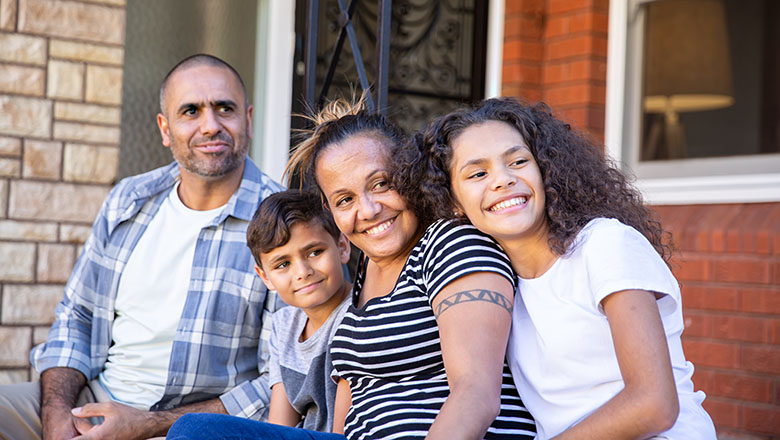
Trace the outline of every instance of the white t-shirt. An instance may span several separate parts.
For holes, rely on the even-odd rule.
[[[705,396],[702,391],[694,392],[692,383],[693,365],[685,360],[680,337],[684,327],[679,286],[671,272],[646,238],[634,229],[614,219],[599,218],[591,221],[580,231],[569,254],[559,258],[547,272],[535,279],[519,279],[507,354],[514,379],[524,403],[536,420],[539,440],[550,438],[571,427],[608,401],[624,388],[608,322],[600,303],[607,295],[629,289],[645,290],[664,294],[657,302],[665,331],[679,397],[680,411],[676,424],[662,436],[672,439],[716,439],[713,423],[701,406]]]
[[[113,345],[109,348],[107,361],[99,379],[115,400],[142,409],[147,409],[160,400],[165,389],[172,346],[188,291],[196,243],[202,228],[209,224],[225,206],[206,211],[196,211],[185,206],[177,195],[178,182],[150,222],[134,248],[120,279],[115,305],[115,318],[112,324],[112,335]]]

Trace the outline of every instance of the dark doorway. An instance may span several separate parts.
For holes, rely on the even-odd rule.
[[[464,104],[484,98],[488,2],[475,0],[396,0],[392,2],[388,82],[388,103],[385,114],[408,131],[418,130],[431,119]],[[321,0],[318,7],[316,66],[316,89],[318,94],[322,88],[339,32],[340,9],[337,0]],[[369,81],[373,86],[375,79],[378,1],[374,0],[356,0],[352,20]],[[296,0],[296,49],[293,85],[293,114],[303,113],[305,109],[303,96],[304,52],[307,33],[306,18],[308,0]],[[345,43],[326,97],[350,97],[354,93],[361,93],[354,57],[349,45]],[[293,118],[293,129],[303,127],[304,121],[299,118]]]

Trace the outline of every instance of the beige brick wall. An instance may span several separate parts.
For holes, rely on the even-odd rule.
[[[45,340],[53,315],[54,308],[63,295],[63,288],[81,248],[89,233],[91,223],[116,176],[119,157],[120,108],[125,29],[125,0],[0,0],[0,384],[35,379],[37,375],[30,369],[28,355],[33,345]]]

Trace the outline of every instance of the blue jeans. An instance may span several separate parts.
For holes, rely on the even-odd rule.
[[[345,440],[344,435],[312,431],[298,428],[294,428],[262,422],[221,414],[187,414],[178,419],[169,430],[166,439],[171,440],[194,440],[198,439],[221,440],[256,440],[267,439],[290,440]]]

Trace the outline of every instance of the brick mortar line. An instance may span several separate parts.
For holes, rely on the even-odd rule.
[[[126,10],[126,3],[123,5],[119,5],[100,2],[94,2],[79,0],[65,0],[70,3],[76,3],[96,7],[103,7],[113,9],[119,9]]]
[[[718,339],[710,337],[692,336],[686,336],[686,339],[693,342],[716,342],[729,345],[747,346],[750,348],[771,348],[776,351],[780,352],[780,345],[768,343],[760,343],[748,341],[738,340],[730,340]],[[771,372],[766,374],[772,374]]]
[[[574,38],[578,38],[584,36],[591,36],[597,38],[601,38],[608,39],[608,32],[604,32],[596,30],[579,30],[572,32],[567,32],[563,34],[551,36],[543,36],[542,39],[544,42],[551,43],[555,43],[568,40]]]
[[[702,366],[700,367],[695,365],[695,373],[702,371],[708,371],[725,374],[740,373],[741,376],[746,376],[757,379],[768,379],[774,384],[775,380],[777,377],[776,375],[769,373],[763,373],[738,369],[729,369],[721,367]]]
[[[742,407],[746,404],[764,409],[771,409],[778,410],[778,405],[774,403],[767,403],[751,401],[740,400],[728,397],[718,396],[712,396],[708,394],[705,401],[712,399],[712,400],[719,401],[726,403],[734,403],[739,405],[736,405]]]
[[[87,145],[93,147],[115,148],[119,148],[119,143],[106,142],[84,141],[80,141],[66,140],[35,137],[30,136],[30,137],[21,138],[25,141],[29,140],[31,141],[50,142],[59,142],[63,144],[68,144]],[[12,159],[23,159],[23,153],[18,156],[0,155],[0,157]]]
[[[50,180],[44,179],[37,177],[31,177],[29,178],[17,178],[14,180],[25,182],[42,183],[58,185],[84,186],[104,188],[105,187],[112,187],[114,184],[108,184],[93,182],[80,182],[74,181],[54,180]],[[48,222],[57,222],[57,220],[48,220]],[[6,218],[11,219],[10,216]],[[19,220],[14,218],[13,220]],[[21,221],[27,221],[26,219]],[[47,221],[46,219],[41,221]]]
[[[678,251],[677,253],[678,257],[686,258],[686,257],[713,259],[723,260],[728,259],[733,260],[735,256],[743,257],[738,259],[748,260],[765,259],[771,259],[780,262],[780,254],[766,253],[758,253],[758,251],[749,250],[731,251],[718,252],[716,251]],[[780,230],[776,233],[780,236]]]
[[[86,59],[80,58],[69,58],[61,56],[54,56],[50,55],[47,55],[49,60],[62,61],[78,63],[82,63],[89,66],[93,66],[110,68],[124,70],[123,67],[124,64],[110,64],[103,62],[98,62]],[[86,70],[86,65],[84,69]]]
[[[106,142],[100,142],[84,140],[66,140],[49,138],[45,138],[37,136],[22,136],[23,143],[27,140],[36,141],[51,142],[55,142],[84,144],[92,146],[114,147],[119,148],[120,143]],[[20,153],[20,156],[4,156],[2,157],[16,158],[20,158],[24,155]],[[14,136],[12,135],[6,135],[0,132],[0,136]],[[74,122],[72,121],[62,121],[65,122]]]
[[[65,104],[78,104],[87,106],[91,106],[100,107],[106,110],[121,110],[122,107],[121,104],[108,104],[98,103],[76,102],[69,101],[57,99],[53,101],[55,102],[55,107],[58,102]]]
[[[734,311],[718,309],[703,309],[686,306],[683,303],[684,315],[685,316],[685,312],[696,312],[696,317],[702,314],[718,316],[734,316],[744,318],[755,318],[775,320],[780,319],[780,313],[775,314],[767,313],[752,312],[741,310]],[[770,343],[772,345],[779,345]]]
[[[715,280],[710,281],[706,280],[693,280],[681,279],[676,276],[677,279],[681,286],[687,286],[694,282],[702,284],[697,284],[693,287],[707,287],[730,288],[737,288],[752,289],[764,287],[778,287],[780,284],[776,284],[771,281],[765,282],[757,282],[753,283],[741,281],[732,283],[727,281]],[[777,289],[768,289],[772,291]]]
[[[565,87],[588,86],[595,86],[606,87],[606,81],[591,78],[589,79],[571,79],[558,81],[548,82],[542,81],[542,84],[550,87],[546,87],[546,91],[561,89]]]
[[[52,119],[56,122],[72,122],[92,126],[102,127],[109,128],[121,128],[121,121],[119,124],[107,123],[94,122],[90,121],[77,120],[57,118],[55,115]]]
[[[0,59],[0,65],[7,65],[26,68],[34,68],[39,69],[45,71],[47,67],[45,62],[43,65],[33,64],[27,64],[17,61],[15,61]]]
[[[13,32],[13,34],[20,35],[24,35],[37,37],[44,38],[50,38],[78,43],[82,43],[100,46],[112,47],[117,48],[125,48],[125,42],[119,43],[111,43],[103,41],[91,40],[59,35],[55,34],[40,33],[36,33],[28,31],[20,31],[18,30]]]

